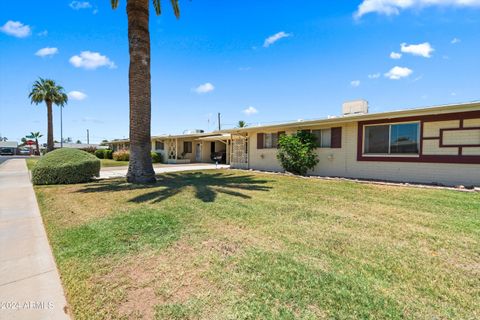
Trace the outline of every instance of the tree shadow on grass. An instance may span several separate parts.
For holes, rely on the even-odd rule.
[[[205,202],[214,202],[218,194],[220,193],[245,199],[252,197],[240,191],[268,191],[272,188],[265,185],[270,180],[260,179],[256,179],[254,175],[240,175],[220,173],[188,172],[187,173],[168,173],[159,175],[157,183],[149,185],[137,185],[126,183],[121,180],[104,180],[88,186],[78,191],[82,193],[123,191],[145,189],[147,192],[128,200],[135,203],[150,202],[157,203],[172,197],[180,193],[187,188],[193,188],[195,193],[196,198]]]

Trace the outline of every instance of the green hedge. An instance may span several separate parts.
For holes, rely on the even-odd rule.
[[[95,151],[95,156],[100,159],[112,159],[112,157],[113,151],[109,149],[100,149]]]
[[[103,149],[100,149],[95,151],[95,156],[100,159],[105,159],[105,154]]]
[[[151,152],[152,163],[163,163],[163,155],[161,153]]]
[[[69,184],[86,182],[90,181],[94,176],[98,177],[100,170],[100,160],[93,155],[81,150],[65,148],[61,148],[48,153],[40,159],[32,170],[32,181],[34,185],[51,184]]]

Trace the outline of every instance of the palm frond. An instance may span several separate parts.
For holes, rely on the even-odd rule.
[[[48,79],[39,78],[33,85],[31,91],[28,96],[30,99],[32,104],[38,104],[45,101],[50,101],[57,105],[61,105],[62,106],[68,102],[68,96],[64,91],[63,87],[56,84],[54,80]]]
[[[120,0],[111,0],[111,6],[113,9],[117,9],[119,1]]]
[[[171,2],[174,12],[176,18],[179,19],[180,17],[180,9],[178,4],[178,0],[171,0]]]
[[[152,0],[156,15],[161,15],[161,1],[159,0]]]

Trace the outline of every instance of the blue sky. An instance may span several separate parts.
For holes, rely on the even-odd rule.
[[[164,0],[162,17],[151,16],[152,74],[152,134],[179,133],[189,129],[215,129],[216,113],[220,111],[225,127],[233,126],[240,119],[252,124],[325,117],[339,114],[343,101],[361,98],[368,100],[371,112],[480,100],[480,14],[480,0],[439,0],[434,4],[427,0],[302,1],[204,0],[180,1],[181,17],[177,22],[168,2]],[[121,0],[118,10],[111,10],[109,0],[72,1],[68,0],[13,2],[4,2],[0,16],[0,134],[16,141],[31,131],[40,131],[46,135],[46,107],[31,105],[27,96],[34,81],[39,77],[53,78],[71,94],[70,103],[64,108],[64,136],[85,142],[86,130],[90,130],[91,142],[128,136],[128,51],[125,0]],[[54,137],[59,140],[60,116],[55,107],[54,120]]]

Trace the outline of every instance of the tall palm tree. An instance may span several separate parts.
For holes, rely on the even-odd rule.
[[[47,107],[47,119],[48,123],[47,134],[47,152],[54,150],[53,129],[53,120],[52,105],[54,104],[63,108],[63,107],[68,101],[68,96],[64,91],[63,87],[56,84],[54,80],[48,79],[39,78],[33,85],[32,90],[29,95],[32,104],[38,105],[44,101]]]
[[[43,135],[38,132],[31,132],[30,135],[33,139],[35,139],[36,150],[36,154],[39,155],[40,155],[39,144],[38,139],[42,137]]]
[[[130,134],[130,157],[127,178],[127,182],[140,183],[152,183],[156,181],[151,158],[151,88],[150,65],[150,44],[149,21],[149,0],[127,0],[128,34],[130,60],[129,73]],[[170,0],[177,20],[180,15],[178,0]],[[161,14],[160,0],[153,0],[153,5],[157,15]],[[111,4],[113,9],[118,7],[119,0],[111,0]]]

